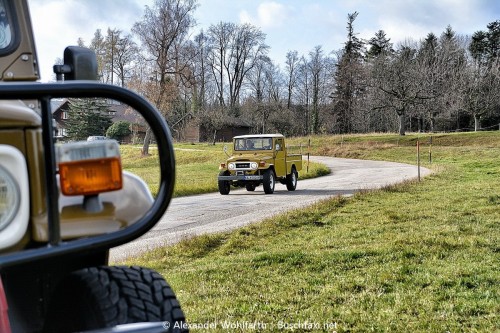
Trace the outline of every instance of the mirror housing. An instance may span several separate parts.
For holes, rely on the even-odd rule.
[[[98,69],[97,58],[94,52],[87,48],[76,46],[69,46],[64,51],[64,65],[54,65],[53,70],[56,75],[57,82],[63,80],[63,74],[65,81],[72,80],[91,80],[96,81]]]

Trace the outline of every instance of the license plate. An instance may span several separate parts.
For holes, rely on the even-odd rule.
[[[260,178],[260,176],[256,175],[249,175],[244,177],[246,178],[244,179],[249,180],[259,180]]]

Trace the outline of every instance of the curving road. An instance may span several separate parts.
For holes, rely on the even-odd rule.
[[[265,195],[261,186],[253,192],[248,192],[244,189],[231,189],[230,195],[225,196],[215,193],[176,198],[173,199],[166,213],[158,223],[147,233],[133,242],[112,249],[110,253],[110,261],[117,262],[136,255],[159,246],[175,243],[185,238],[206,233],[221,232],[231,230],[252,223],[256,222],[291,209],[307,206],[320,200],[339,195],[349,196],[359,190],[375,189],[418,177],[418,167],[401,163],[321,157],[311,157],[311,160],[323,163],[333,171],[329,175],[313,179],[301,180],[299,171],[299,180],[296,191],[288,192],[285,186],[278,183],[273,195]],[[429,174],[430,170],[421,167],[421,177]]]

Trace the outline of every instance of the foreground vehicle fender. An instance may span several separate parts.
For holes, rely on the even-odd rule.
[[[151,207],[154,201],[145,182],[137,176],[127,171],[123,171],[123,187],[121,190],[103,193],[99,195],[101,201],[104,207],[103,211],[97,214],[92,212],[87,212],[82,208],[83,196],[66,196],[60,193],[59,200],[59,207],[61,215],[61,239],[70,239],[79,237],[97,235],[117,231],[133,224],[139,220]],[[47,224],[43,222],[39,222],[34,225],[34,237],[39,241],[48,241],[48,231]]]

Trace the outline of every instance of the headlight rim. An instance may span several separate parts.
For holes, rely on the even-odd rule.
[[[23,238],[28,230],[31,212],[30,208],[31,194],[30,196],[29,177],[27,163],[24,155],[17,147],[10,145],[0,144],[0,163],[4,168],[8,170],[11,175],[15,175],[14,178],[19,187],[20,197],[20,205],[14,217],[0,232],[0,250],[6,249],[19,243]]]
[[[5,166],[0,165],[0,178],[6,179],[12,186],[13,192],[15,196],[14,201],[10,201],[6,204],[10,207],[8,209],[9,211],[6,219],[0,218],[0,232],[2,231],[10,225],[17,215],[19,211],[21,204],[21,192],[19,183],[9,170]]]

